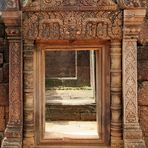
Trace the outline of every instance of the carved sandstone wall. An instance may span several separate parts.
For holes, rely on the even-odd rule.
[[[148,106],[148,100],[147,102],[148,94],[148,70],[147,66],[148,60],[148,53],[147,46],[143,47],[139,47],[138,54],[138,73],[139,89],[138,93],[139,99],[139,112],[141,124],[145,138],[146,143],[148,143],[148,125],[147,127],[148,119],[148,112],[147,114]],[[4,46],[5,41],[4,39],[4,35],[0,35],[0,131],[2,135],[8,118],[8,112],[8,74],[5,74],[5,70],[9,70],[8,69],[8,58],[6,58],[8,53],[8,52]],[[5,69],[5,65],[7,65],[7,68]],[[74,36],[70,37],[73,38],[73,37]],[[0,28],[2,28],[1,26]],[[77,36],[79,36],[78,34]],[[15,8],[15,5],[14,6]]]
[[[140,46],[138,52],[138,80],[139,84],[138,89],[138,99],[140,122],[143,132],[145,139],[146,144],[148,147],[148,44],[144,46]]]
[[[8,86],[9,76],[8,72],[9,66],[8,49],[6,45],[6,43],[4,31],[4,27],[2,23],[0,21],[0,142],[1,144],[1,140],[3,137],[3,133],[6,127],[6,126],[8,119]]]
[[[145,45],[143,45],[139,46],[138,51],[138,99],[139,111],[140,123],[142,128],[145,141],[147,148],[148,146],[148,8],[147,10],[147,14],[145,20],[145,24],[144,22],[143,28],[140,34],[140,42]]]

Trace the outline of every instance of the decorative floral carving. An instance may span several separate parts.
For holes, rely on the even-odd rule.
[[[6,9],[16,9],[18,6],[18,0],[7,0]]]
[[[121,8],[125,8],[138,7],[146,7],[147,3],[146,0],[117,0],[119,5],[120,5]]]
[[[136,65],[136,42],[133,42],[129,40],[130,41],[125,42],[124,55],[124,73],[127,73],[125,74],[124,75],[124,104],[125,110],[124,108],[125,114],[125,123],[131,123],[135,122],[136,123],[138,122],[137,111],[137,78],[137,69],[135,65]]]
[[[10,74],[9,81],[11,82],[9,86],[10,89],[9,90],[10,95],[11,99],[9,101],[9,105],[11,109],[10,112],[9,121],[11,122],[10,124],[14,123],[16,124],[20,124],[21,122],[21,111],[20,113],[21,108],[20,104],[22,103],[20,101],[21,95],[20,91],[21,87],[21,81],[20,83],[21,77],[21,73],[20,69],[21,70],[20,66],[21,60],[21,52],[20,43],[18,42],[10,42],[9,45],[9,51],[11,56],[10,57]]]
[[[47,12],[37,13],[39,12],[33,13],[24,13],[23,30],[24,34],[24,38],[33,39],[37,39],[35,38],[42,39],[40,38],[47,39],[97,39],[101,38],[102,39],[121,38],[122,33],[121,29],[122,25],[121,17],[122,19],[122,13],[119,11],[111,11],[107,12],[103,11],[95,12],[97,11],[87,11],[89,12],[83,11],[82,12],[76,11],[69,11],[65,12]]]
[[[48,10],[52,11],[63,10],[63,9],[66,10],[113,10],[117,9],[117,7],[116,3],[111,0],[35,0],[37,1],[28,2],[28,4],[23,6],[27,8],[23,10],[27,10],[30,6],[31,9],[33,5],[35,7],[36,7],[40,6],[39,10],[45,10],[49,11]],[[36,5],[38,2],[38,6]],[[35,11],[36,9],[33,8]]]
[[[37,38],[38,34],[38,28],[39,30],[38,26],[38,22],[39,16],[38,18],[38,13],[28,13],[25,15],[24,16],[23,26],[24,30],[23,28],[24,32],[23,30],[24,36],[25,36],[29,39],[33,39],[32,38],[34,39]]]

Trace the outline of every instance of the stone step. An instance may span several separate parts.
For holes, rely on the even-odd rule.
[[[91,104],[91,103],[83,105],[81,104],[73,105],[75,104],[67,105],[69,104],[63,105],[56,103],[46,103],[46,121],[95,121],[96,119],[96,104],[94,103]]]

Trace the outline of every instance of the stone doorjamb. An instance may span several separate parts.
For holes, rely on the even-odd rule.
[[[23,123],[23,113],[22,109],[23,109],[22,88],[23,84],[22,77],[22,44],[21,25],[21,11],[5,11],[7,12],[3,12],[2,16],[5,24],[5,31],[7,35],[7,38],[9,46],[8,48],[9,52],[9,118],[7,126],[5,132],[5,137],[3,140],[2,144],[2,148],[7,147],[16,147],[21,148],[22,146],[22,141],[23,133],[22,135]]]
[[[131,9],[127,10],[124,10],[124,20],[123,33],[122,54],[122,58],[123,80],[123,127],[123,131],[124,147],[126,148],[133,147],[137,147],[142,148],[146,147],[143,139],[142,132],[142,131],[139,124],[138,111],[137,90],[137,41],[139,33],[141,29],[141,24],[143,24],[145,13],[146,15],[146,10],[144,9]]]

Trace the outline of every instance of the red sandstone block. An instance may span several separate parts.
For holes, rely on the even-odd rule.
[[[138,50],[138,60],[148,60],[148,45],[144,45],[146,46],[139,47]]]
[[[8,84],[0,84],[0,105],[8,105]]]
[[[5,47],[4,50],[4,61],[7,63],[9,63],[9,52],[8,47]]]
[[[5,127],[5,119],[4,121],[5,111],[4,113],[5,110],[3,106],[0,106],[0,132],[4,131]]]
[[[142,129],[144,133],[144,136],[148,136],[147,134],[148,132],[148,106],[144,106],[140,107],[140,122]]]
[[[0,53],[0,64],[3,64],[3,53]]]
[[[148,136],[146,137],[144,137],[145,143],[147,148],[148,146]]]
[[[9,118],[9,106],[5,106],[5,125],[7,125]]]
[[[144,80],[148,80],[148,60],[141,60],[143,61],[139,61],[138,64],[138,80],[142,80],[143,81]]]
[[[138,99],[139,105],[148,105],[148,82],[143,82],[138,91]]]
[[[148,82],[143,82],[138,91],[138,101],[139,105],[148,105]]]
[[[3,43],[3,39],[0,39],[0,52],[3,52],[4,47]]]
[[[9,79],[9,64],[8,63],[4,63],[3,68],[3,82],[4,82],[8,83]]]
[[[3,70],[4,69],[0,68],[0,84],[3,80]]]

